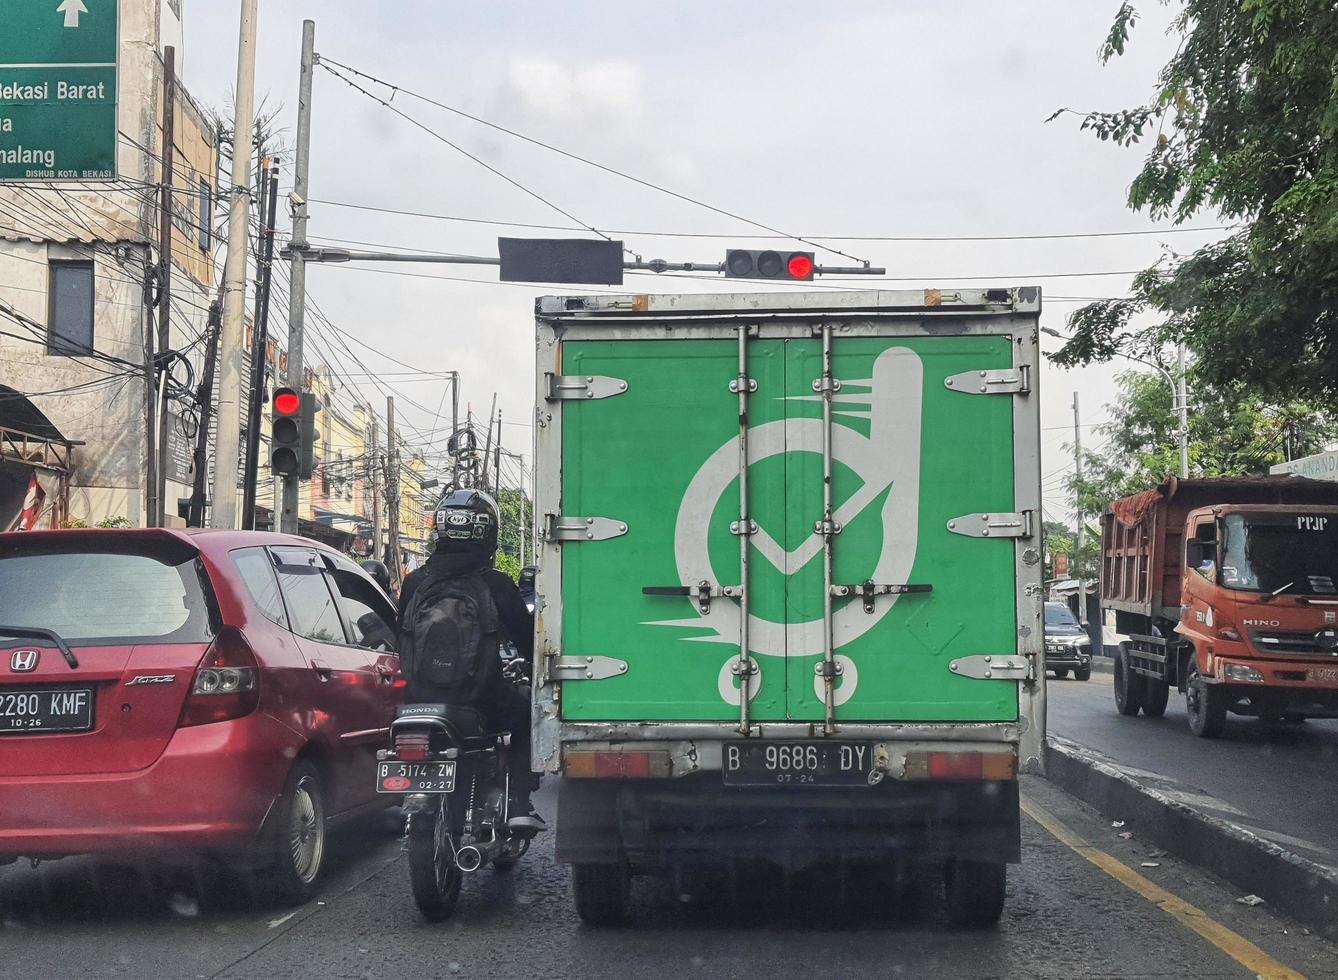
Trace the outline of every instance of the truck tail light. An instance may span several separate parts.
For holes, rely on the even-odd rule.
[[[250,646],[236,627],[224,627],[204,656],[194,675],[191,690],[186,700],[179,723],[181,728],[241,718],[253,712],[259,703],[259,664]]]
[[[905,779],[956,780],[1012,780],[1016,778],[1016,756],[1011,752],[980,752],[970,751],[961,752],[929,751],[907,753]]]
[[[665,751],[573,750],[564,753],[564,776],[571,778],[668,778],[671,774],[670,754]]]

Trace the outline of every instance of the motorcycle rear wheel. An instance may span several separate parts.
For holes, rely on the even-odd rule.
[[[448,808],[443,805],[434,814],[416,813],[410,819],[408,839],[408,859],[411,888],[415,901],[424,917],[430,921],[443,921],[452,915],[458,903],[464,873],[457,866],[455,856],[460,841],[450,833]]]

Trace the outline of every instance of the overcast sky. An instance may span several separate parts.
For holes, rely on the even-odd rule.
[[[289,0],[260,4],[257,89],[288,141],[293,140],[302,19],[316,19],[316,51],[366,73],[747,217],[805,236],[1007,236],[1148,230],[1156,226],[1122,205],[1143,151],[1116,147],[1079,132],[1075,118],[1043,122],[1056,107],[1123,108],[1145,98],[1175,43],[1165,35],[1166,8],[1147,2],[1128,55],[1102,68],[1096,53],[1118,5],[1114,0],[886,0],[877,4],[525,2]],[[423,371],[460,370],[464,402],[485,415],[494,390],[506,422],[506,448],[529,453],[534,287],[498,284],[491,268],[398,266],[312,268],[308,293],[335,325],[378,350]],[[503,221],[568,224],[569,220],[325,72],[316,71],[310,195],[314,200]],[[1042,324],[1062,331],[1078,297],[1116,295],[1168,245],[1185,252],[1216,236],[1170,231],[1155,235],[1042,241],[832,242],[902,279],[888,287],[1040,284],[1046,296]],[[750,227],[513,140],[400,93],[393,105],[590,225],[614,230],[645,258],[720,261],[722,240],[655,237],[641,232],[722,233],[746,247]],[[495,237],[525,231],[312,203],[310,235],[421,249],[495,255]],[[1061,517],[1073,391],[1081,392],[1087,445],[1113,396],[1116,365],[1069,372],[1045,366],[1042,390],[1046,510]],[[184,81],[198,101],[231,112],[239,6],[237,0],[185,0]],[[342,350],[336,362],[362,398],[382,404],[390,387],[407,422],[429,435],[446,387],[352,343],[352,349],[372,372],[392,372],[377,384]],[[632,290],[708,291],[721,283],[628,277]]]

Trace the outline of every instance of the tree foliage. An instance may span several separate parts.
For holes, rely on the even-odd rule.
[[[1207,209],[1240,226],[1222,240],[1189,255],[1165,254],[1159,263],[1136,278],[1129,298],[1094,303],[1075,311],[1069,322],[1074,337],[1053,359],[1067,366],[1109,359],[1116,351],[1147,353],[1170,341],[1183,342],[1198,356],[1200,375],[1224,389],[1239,383],[1332,403],[1338,396],[1338,6],[1328,0],[1166,0],[1179,9],[1171,29],[1182,38],[1177,52],[1161,71],[1149,102],[1129,109],[1081,113],[1083,129],[1121,145],[1148,144],[1147,156],[1126,197],[1130,208],[1179,223]],[[1125,52],[1138,12],[1124,2],[1100,53],[1103,62]]]
[[[1267,473],[1271,465],[1322,450],[1338,433],[1338,425],[1330,412],[1303,401],[1272,403],[1242,383],[1214,387],[1199,375],[1190,377],[1194,395],[1189,420],[1190,473],[1195,476],[1223,476]],[[1100,514],[1112,500],[1154,487],[1179,469],[1178,428],[1170,385],[1158,374],[1131,371],[1119,374],[1120,398],[1109,407],[1110,421],[1094,428],[1097,444],[1084,451],[1084,479],[1070,480],[1069,487],[1084,515]]]

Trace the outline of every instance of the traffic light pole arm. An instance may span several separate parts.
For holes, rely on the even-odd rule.
[[[397,253],[354,251],[342,249],[311,247],[295,248],[289,244],[280,255],[287,260],[296,252],[307,262],[328,263],[340,263],[354,261],[381,262],[406,262],[444,264],[501,266],[500,257],[464,255],[448,255],[425,253]],[[725,264],[717,262],[669,262],[660,258],[648,261],[626,262],[622,264],[625,270],[661,273],[671,271],[724,273]],[[886,268],[880,267],[850,266],[814,266],[814,275],[886,275]]]

